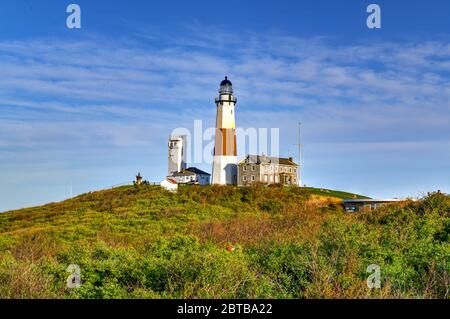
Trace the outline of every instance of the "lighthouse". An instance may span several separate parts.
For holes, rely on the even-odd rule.
[[[227,77],[220,83],[219,96],[215,100],[217,109],[215,143],[212,176],[213,184],[218,185],[237,185],[237,155],[236,136],[235,113],[235,108],[237,101],[233,94],[233,89],[231,81]]]

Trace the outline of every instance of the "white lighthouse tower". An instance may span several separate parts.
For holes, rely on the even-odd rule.
[[[237,155],[236,136],[235,113],[235,107],[237,100],[233,95],[232,83],[226,78],[220,83],[219,97],[215,100],[217,108],[215,145],[212,176],[213,184],[218,185],[237,185]]]
[[[187,137],[183,135],[184,136],[171,136],[169,140],[168,147],[168,173],[170,176],[181,171],[186,168],[187,150]]]

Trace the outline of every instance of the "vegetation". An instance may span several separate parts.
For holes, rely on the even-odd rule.
[[[180,188],[177,194],[167,192],[156,186],[140,185],[90,193],[59,203],[0,214],[0,298],[449,298],[450,242],[450,197],[440,193],[430,194],[421,200],[393,204],[375,211],[355,214],[345,214],[337,198],[350,195],[323,190],[257,186],[248,188],[187,186]],[[381,266],[381,289],[369,289],[366,284],[367,268],[371,263]],[[66,288],[67,268],[72,264],[80,265],[82,286],[74,289]]]

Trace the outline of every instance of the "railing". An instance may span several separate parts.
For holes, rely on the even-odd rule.
[[[223,99],[219,97],[216,97],[215,100],[216,103],[221,102],[235,102],[235,103],[237,102],[237,98],[235,97],[230,97],[227,99]]]

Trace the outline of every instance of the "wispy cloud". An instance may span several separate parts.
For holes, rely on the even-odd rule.
[[[137,155],[142,147],[151,149],[152,163],[164,163],[166,158],[165,139],[173,128],[192,125],[193,119],[203,119],[212,125],[214,121],[214,96],[219,82],[224,75],[232,76],[238,96],[238,125],[246,127],[281,127],[282,153],[294,147],[298,119],[305,123],[305,138],[310,144],[327,145],[328,154],[319,154],[331,161],[336,150],[351,142],[354,148],[372,143],[381,152],[380,145],[404,149],[419,141],[436,150],[450,141],[450,44],[442,40],[425,42],[377,43],[341,45],[327,38],[299,38],[277,34],[257,34],[250,31],[232,35],[219,29],[205,33],[198,25],[190,29],[190,36],[179,37],[150,33],[142,33],[130,39],[113,39],[97,36],[72,43],[58,39],[39,39],[0,42],[0,175],[7,165],[20,163],[20,153],[28,163],[33,161],[33,152],[56,154],[71,148],[83,151],[83,156],[95,158],[97,147],[109,147],[111,151],[125,149]],[[109,161],[103,152],[98,161]],[[355,153],[352,161],[364,161]],[[309,171],[313,174],[320,180],[320,171]],[[157,178],[165,172],[154,173]]]

